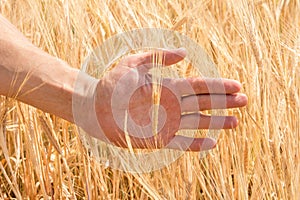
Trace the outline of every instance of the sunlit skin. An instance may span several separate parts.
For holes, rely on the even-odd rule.
[[[75,94],[74,85],[80,71],[71,67],[63,61],[52,56],[35,46],[22,35],[13,25],[0,15],[0,95],[11,97],[74,123],[72,107],[72,98]],[[231,116],[226,116],[223,123],[218,123],[219,117],[204,116],[198,111],[219,108],[228,108],[241,107],[247,105],[247,98],[244,94],[240,94],[241,84],[236,81],[225,79],[221,80],[213,79],[187,78],[189,79],[164,79],[160,103],[165,110],[166,120],[157,136],[145,138],[131,136],[133,148],[160,148],[164,147],[196,151],[211,149],[216,145],[216,141],[210,139],[204,140],[196,137],[188,146],[184,145],[191,139],[175,135],[178,130],[182,129],[233,128],[237,126],[238,122],[236,118]],[[113,111],[123,116],[128,106],[122,102],[123,98],[130,98],[129,114],[134,121],[143,126],[151,121],[148,116],[152,100],[152,89],[147,72],[152,67],[153,53],[144,53],[126,57],[112,70],[105,75],[97,84],[95,103],[97,118],[100,125],[109,141],[117,146],[126,147],[124,132],[119,128],[113,116]],[[166,67],[184,59],[186,52],[182,49],[163,51],[164,63]],[[111,107],[113,93],[116,89],[123,92],[115,103],[121,107]],[[128,88],[135,88],[137,81],[145,84],[139,88],[129,97],[125,95]],[[77,80],[81,88],[87,88],[90,83],[89,79]],[[224,103],[217,101],[226,95],[226,106],[218,107]],[[97,138],[97,133],[93,133],[88,127],[84,130]],[[126,76],[124,84],[119,83],[120,78]],[[193,114],[186,114],[182,112],[193,112]],[[192,102],[198,101],[197,107]],[[215,102],[212,108],[211,99]],[[192,93],[188,85],[193,88]]]
[[[245,106],[247,103],[247,98],[244,94],[238,93],[241,88],[241,84],[235,80],[223,79],[203,79],[199,78],[177,79],[169,79],[162,79],[162,88],[160,101],[160,105],[164,108],[167,118],[157,136],[147,138],[131,136],[131,143],[133,147],[140,148],[161,148],[163,147],[196,151],[211,149],[215,146],[215,141],[211,139],[206,139],[204,144],[204,138],[195,138],[191,143],[190,139],[183,136],[175,135],[178,130],[185,129],[224,129],[235,128],[238,124],[238,120],[233,116],[209,116],[201,114],[199,111],[220,108],[232,108]],[[120,146],[127,147],[124,133],[115,122],[112,109],[119,115],[124,116],[125,111],[129,108],[129,114],[138,125],[143,126],[151,123],[149,112],[152,105],[152,85],[150,81],[148,72],[153,66],[152,62],[154,53],[144,53],[126,57],[99,82],[97,89],[96,108],[99,122],[104,131],[107,138],[116,145]],[[166,67],[183,60],[187,52],[183,49],[167,50],[160,53],[164,54],[164,66]],[[117,109],[111,107],[112,93],[117,90],[120,91],[120,95],[117,99],[119,107]],[[136,88],[132,96],[124,97],[130,93],[130,88]],[[129,105],[122,103],[125,98],[130,98]],[[127,81],[123,84],[116,84],[120,81]],[[191,113],[193,114],[183,114],[182,111]],[[184,143],[189,143],[187,148]],[[214,101],[213,106],[211,104],[212,99]],[[225,123],[217,123],[221,121]],[[118,132],[117,136],[114,132]],[[194,102],[198,103],[196,106]]]

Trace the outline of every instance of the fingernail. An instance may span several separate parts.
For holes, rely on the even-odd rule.
[[[185,57],[187,55],[187,51],[186,48],[182,47],[181,47],[177,49],[176,48],[177,54],[180,54],[180,56]]]
[[[209,150],[214,148],[216,147],[217,141],[211,138],[205,138],[201,146],[201,151]]]

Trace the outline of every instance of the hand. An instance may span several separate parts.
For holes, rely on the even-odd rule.
[[[240,107],[247,105],[247,97],[243,94],[238,93],[242,87],[237,81],[225,79],[208,79],[196,78],[178,79],[164,78],[161,83],[162,87],[161,91],[160,104],[158,111],[158,130],[156,135],[153,135],[153,126],[151,114],[153,102],[152,98],[154,85],[149,70],[154,66],[153,61],[159,57],[157,53],[143,53],[126,57],[102,78],[97,85],[95,101],[95,106],[97,118],[100,126],[108,140],[115,145],[122,147],[127,147],[130,142],[133,148],[165,148],[180,149],[194,151],[207,150],[213,148],[216,144],[215,140],[208,138],[191,138],[175,134],[182,129],[222,129],[235,128],[238,124],[238,120],[233,116],[208,116],[198,112],[204,110]],[[163,60],[163,66],[168,66],[181,61],[185,56],[187,52],[183,49],[176,50],[166,50],[161,52]],[[126,140],[125,127],[127,130],[127,135],[130,141]]]
[[[158,59],[157,54],[145,53],[126,57],[113,69],[106,74],[100,81],[69,66],[64,62],[39,49],[32,44],[8,21],[0,15],[0,95],[12,97],[47,112],[54,114],[78,125],[89,134],[100,139],[122,147],[128,147],[129,143],[135,148],[170,148],[196,151],[209,149],[214,147],[216,143],[213,139],[205,138],[191,138],[175,134],[182,129],[208,129],[235,128],[238,123],[236,118],[231,116],[206,116],[199,112],[203,110],[240,107],[247,104],[247,96],[238,93],[241,87],[239,83],[233,80],[209,79],[195,78],[179,79],[163,78],[161,84],[162,88],[157,117],[158,118],[157,131],[154,130],[153,121],[151,117],[152,101],[152,86],[154,86],[149,70],[153,67],[153,60]],[[183,49],[161,51],[164,66],[175,64],[184,58],[186,53]],[[127,138],[125,132],[129,133]],[[158,134],[153,135],[154,131]]]
[[[205,138],[192,138],[176,135],[180,129],[208,129],[233,128],[237,126],[237,118],[230,116],[207,116],[200,113],[200,111],[218,108],[227,108],[240,107],[247,104],[247,96],[238,93],[241,87],[239,83],[233,80],[207,79],[197,78],[177,79],[163,78],[161,84],[162,88],[157,117],[158,117],[157,131],[153,130],[155,126],[151,117],[152,101],[152,88],[155,84],[148,72],[153,66],[153,60],[158,59],[157,54],[146,53],[130,56],[124,59],[113,69],[106,74],[100,81],[69,66],[64,62],[39,49],[32,44],[8,21],[0,15],[0,95],[12,97],[42,110],[56,115],[71,122],[74,122],[89,134],[102,140],[123,147],[128,147],[130,142],[133,148],[170,148],[196,151],[209,149],[214,147],[216,143],[213,139]],[[161,52],[164,66],[175,64],[184,58],[186,52],[182,49]],[[153,135],[154,131],[158,133]]]

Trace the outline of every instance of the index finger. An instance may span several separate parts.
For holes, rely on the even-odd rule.
[[[181,96],[182,95],[186,95],[205,94],[231,94],[239,92],[241,88],[241,84],[238,81],[230,79],[216,78],[181,78],[179,79],[174,79],[172,82],[177,89]],[[191,91],[191,87],[193,90],[195,91]]]

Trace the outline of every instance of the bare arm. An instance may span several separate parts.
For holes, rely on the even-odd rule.
[[[238,120],[233,116],[209,116],[199,113],[203,110],[232,108],[246,106],[248,97],[239,93],[241,86],[237,81],[226,79],[204,79],[200,78],[178,79],[164,79],[160,102],[166,111],[159,112],[158,117],[162,116],[160,127],[160,131],[157,136],[152,136],[151,120],[148,116],[151,108],[152,98],[152,86],[147,78],[149,69],[153,66],[151,63],[155,54],[150,53],[138,54],[126,57],[112,70],[107,73],[100,81],[83,73],[69,66],[64,62],[50,55],[36,47],[23,36],[16,28],[0,15],[0,95],[12,97],[45,111],[56,115],[71,122],[75,122],[91,135],[97,138],[121,147],[128,147],[123,127],[125,118],[124,114],[128,111],[133,120],[128,124],[130,139],[134,148],[170,148],[195,151],[211,149],[216,145],[216,141],[208,138],[192,138],[176,135],[179,129],[218,129],[235,128],[238,124]],[[185,58],[186,52],[182,49],[162,51],[165,59],[163,65],[168,66],[176,63]],[[125,98],[131,103],[127,105]],[[144,85],[135,85],[138,83],[144,83]],[[133,88],[133,91],[127,90]]]
[[[73,122],[72,105],[73,85],[78,73],[78,70],[72,68],[62,61],[46,53],[32,44],[9,22],[4,17],[0,15],[0,95],[12,97],[50,113],[54,114],[67,120]]]

